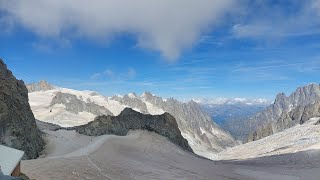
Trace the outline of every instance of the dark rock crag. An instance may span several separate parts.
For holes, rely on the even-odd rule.
[[[152,131],[163,136],[167,138],[172,142],[179,146],[185,150],[193,153],[193,151],[189,145],[187,140],[183,138],[179,129],[176,121],[174,117],[168,113],[165,113],[161,115],[153,115],[143,114],[135,111],[130,108],[126,108],[117,116],[104,116],[106,115],[96,117],[95,120],[85,125],[69,128],[67,129],[75,129],[78,133],[91,136],[97,136],[107,134],[112,134],[121,136],[125,136],[131,130],[145,130]]]
[[[23,81],[16,79],[1,59],[0,60],[0,144],[1,144],[18,149],[25,151],[24,159],[30,159],[38,157],[39,153],[43,150],[44,142],[41,136],[41,132],[37,127],[35,119],[28,102],[28,91]]]

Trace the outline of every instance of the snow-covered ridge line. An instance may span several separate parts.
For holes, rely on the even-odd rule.
[[[57,89],[29,93],[29,98],[31,107],[36,118],[42,121],[60,125],[61,127],[66,127],[82,125],[94,120],[96,115],[90,112],[97,112],[97,109],[91,109],[87,111],[81,112],[81,109],[94,108],[96,106],[88,105],[84,108],[80,105],[86,103],[96,104],[103,107],[109,111],[115,116],[119,115],[124,108],[129,107],[136,111],[147,114],[157,115],[167,112],[174,116],[176,119],[183,136],[188,140],[189,144],[196,153],[210,158],[209,154],[221,151],[227,147],[231,147],[237,144],[230,134],[226,132],[216,125],[208,115],[202,111],[199,105],[193,101],[186,103],[179,102],[178,100],[171,98],[165,100],[148,92],[144,92],[140,97],[133,93],[121,96],[117,95],[111,97],[107,97],[92,91],[80,91],[64,88],[55,88]],[[77,100],[76,101],[69,99],[54,102],[66,102],[63,104],[51,103],[58,93],[64,93],[66,98],[76,96]],[[80,103],[72,105],[72,111],[69,111],[70,101]]]

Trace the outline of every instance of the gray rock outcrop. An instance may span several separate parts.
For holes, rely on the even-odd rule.
[[[13,76],[12,72],[7,69],[7,67],[0,58],[0,143],[4,145],[25,151],[25,155],[24,158],[29,159],[36,158],[42,150],[44,145],[44,142],[41,136],[41,132],[37,127],[35,119],[28,102],[28,91],[23,81],[17,79]]]
[[[50,84],[46,81],[42,81],[44,80],[40,81],[36,83],[31,83],[26,85],[27,88],[29,93],[33,92],[44,91],[56,89],[56,87],[55,86]]]
[[[52,106],[56,104],[61,104],[65,105],[67,111],[75,113],[84,112],[89,112],[95,115],[113,115],[109,110],[102,106],[100,106],[90,101],[88,101],[86,102],[80,99],[78,99],[76,95],[66,93],[58,92],[52,100],[50,104],[50,106]]]
[[[78,133],[93,136],[97,136],[107,134],[112,134],[121,136],[125,136],[131,130],[145,130],[152,131],[163,136],[167,138],[172,142],[189,152],[193,152],[186,139],[184,139],[178,127],[178,125],[174,117],[168,113],[165,113],[161,115],[155,115],[143,114],[135,111],[130,108],[126,108],[117,116],[99,116],[95,118],[95,120],[85,125],[69,128],[70,129],[75,129]]]

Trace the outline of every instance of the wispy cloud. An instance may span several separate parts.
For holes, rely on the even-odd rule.
[[[269,63],[271,62],[266,62],[269,64],[257,64],[254,66],[240,66],[233,69],[232,72],[246,72],[261,71],[271,69],[271,70],[288,68],[292,68],[295,70],[302,72],[309,71],[313,69],[317,69],[320,68],[320,59],[318,60],[310,60],[302,62],[288,63],[285,61],[276,61],[271,64]]]
[[[129,67],[126,71],[120,72],[116,72],[110,69],[107,69],[102,72],[98,72],[91,75],[90,78],[92,80],[104,80],[106,79],[114,81],[125,81],[134,79],[136,75],[136,72],[134,68]]]
[[[309,35],[316,34],[320,34],[320,30],[319,27],[320,23],[319,18],[320,13],[319,9],[320,0],[307,0],[303,1],[283,1],[283,3],[280,1],[249,1],[251,2],[247,7],[244,13],[243,19],[235,23],[232,27],[231,32],[235,38],[244,38],[261,39],[270,41],[274,41],[275,39]]]
[[[254,81],[258,82],[265,81],[283,81],[292,80],[293,77],[289,74],[312,73],[320,69],[320,60],[316,57],[310,58],[306,57],[304,61],[300,61],[300,62],[296,60],[296,62],[288,63],[289,61],[280,60],[276,61],[265,61],[262,63],[249,64],[245,64],[235,65],[231,71],[234,80],[245,81]]]

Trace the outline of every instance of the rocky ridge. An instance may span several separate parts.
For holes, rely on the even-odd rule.
[[[0,60],[0,143],[4,145],[25,151],[25,155],[24,158],[29,159],[36,158],[42,150],[44,145],[44,142],[41,136],[41,133],[36,124],[35,119],[29,105],[28,100],[28,91],[23,81],[17,80],[1,59]]]
[[[112,134],[121,136],[125,136],[131,130],[145,130],[152,131],[163,136],[168,138],[172,142],[179,146],[185,150],[193,153],[193,151],[189,145],[187,140],[183,138],[179,129],[176,121],[174,117],[168,113],[165,113],[161,115],[155,115],[143,114],[135,111],[130,108],[126,108],[117,116],[104,116],[106,115],[96,117],[95,120],[85,125],[69,128],[67,129],[75,130],[81,134],[92,136],[97,136],[107,134]]]
[[[294,126],[298,124],[303,124],[311,118],[320,116],[320,88],[319,84],[313,83],[303,87],[300,87],[288,97],[283,93],[278,94],[273,104],[257,115],[249,120],[252,124],[252,132],[248,136],[245,142],[254,141],[273,134],[284,130]]]

